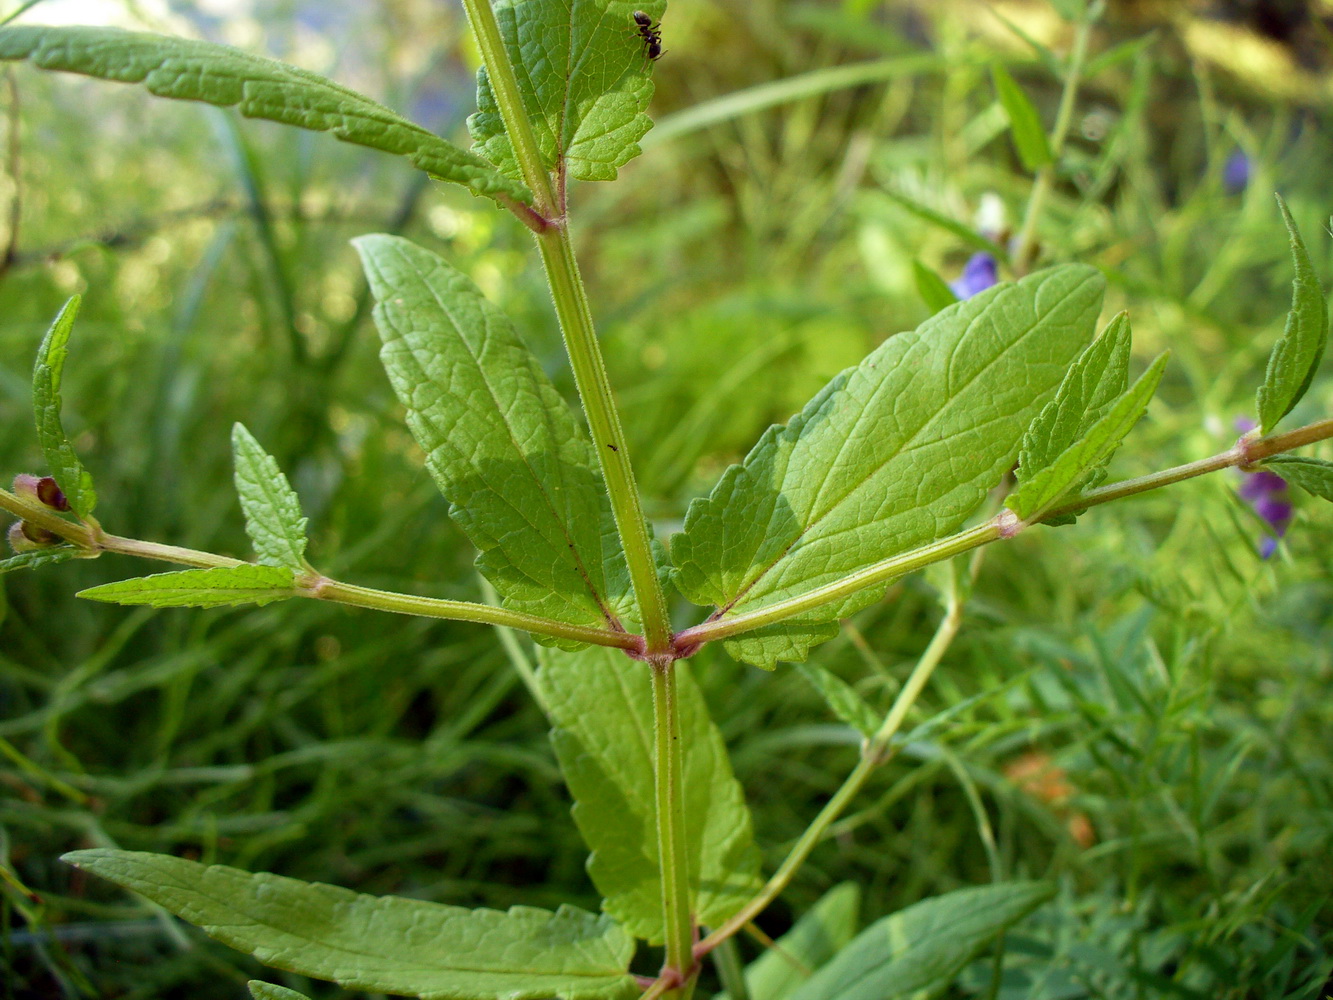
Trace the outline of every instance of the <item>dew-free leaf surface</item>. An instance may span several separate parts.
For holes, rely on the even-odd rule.
[[[244,426],[238,422],[233,426],[232,441],[235,471],[234,481],[245,516],[246,526],[260,563],[273,566],[285,566],[297,572],[307,570],[305,556],[307,519],[302,515],[299,500],[274,459],[268,455]]]
[[[82,300],[77,295],[68,300],[48,330],[39,349],[33,376],[33,401],[39,443],[52,475],[67,499],[70,507],[79,517],[86,518],[94,511],[97,499],[91,475],[82,465],[63,427],[61,387],[64,366],[68,355],[68,341]]]
[[[997,934],[1054,896],[1052,885],[1036,882],[1014,882],[959,890],[912,905],[871,925],[791,995],[791,1000],[901,1000],[931,997],[946,988],[961,969],[995,940]]]
[[[288,988],[251,979],[247,984],[253,1000],[310,1000],[306,995]]]
[[[1052,153],[1039,114],[1028,96],[1000,62],[992,63],[992,76],[997,95],[1007,115],[1014,144],[1025,169],[1032,171],[1052,162]]]
[[[1263,465],[1290,483],[1314,495],[1333,502],[1333,462],[1312,458],[1292,456],[1284,456],[1266,460]]]
[[[554,725],[552,740],[560,766],[574,800],[573,817],[591,851],[587,869],[604,900],[603,908],[631,933],[659,945],[664,938],[653,772],[654,745],[652,691],[648,667],[616,651],[594,647],[574,653],[542,649],[538,681]],[[724,742],[683,660],[673,666],[677,673],[681,739],[685,747],[683,779],[687,850],[693,896],[691,909],[700,923],[715,927],[735,912],[758,888],[759,855],[753,841],[751,817],[741,788],[733,775]]]
[[[23,569],[34,569],[46,565],[57,564],[76,557],[81,552],[75,546],[63,545],[50,548],[16,554],[0,561],[0,575]]]
[[[632,15],[641,10],[657,22],[667,8],[664,0],[494,0],[494,9],[504,43],[515,68],[526,112],[529,116],[546,170],[578,180],[612,180],[619,168],[641,152],[638,142],[652,126],[646,112],[653,93],[649,62]],[[479,151],[515,178],[520,172],[484,67],[478,73],[478,112],[469,119],[469,127]]]
[[[1057,388],[1068,367],[1092,337],[1105,283],[1094,269],[1073,264],[1032,275],[1015,284],[1001,285],[941,311],[914,331],[893,336],[857,366],[836,377],[788,425],[771,427],[742,463],[727,470],[709,497],[695,500],[671,546],[681,592],[695,603],[715,606],[720,618],[752,611],[834,581],[885,558],[928,543],[958,529],[1015,460],[1025,429]],[[732,656],[766,668],[781,660],[803,661],[811,645],[836,635],[836,619],[877,599],[879,587],[725,642]]]
[[[633,618],[634,606],[628,569],[616,533],[612,511],[587,434],[501,311],[489,303],[468,279],[437,256],[401,238],[378,235],[355,240],[377,303],[374,314],[384,345],[380,355],[435,482],[451,506],[449,513],[481,552],[476,564],[511,608],[572,623],[609,627]]]
[[[745,969],[744,976],[750,997],[766,1000],[784,1000],[815,971],[831,959],[854,938],[859,924],[861,889],[855,882],[845,882],[835,886],[806,911],[792,928]],[[722,992],[714,1000],[729,1000],[728,994]]]
[[[871,737],[880,726],[880,717],[852,687],[835,674],[816,663],[805,663],[798,666],[799,672],[816,690],[838,719],[856,729],[866,737]]]
[[[236,108],[244,115],[332,134],[341,140],[405,157],[415,166],[436,178],[461,184],[480,195],[509,197],[526,203],[532,199],[524,186],[475,155],[452,144],[368,97],[309,71],[233,48],[202,41],[98,27],[22,26],[0,27],[0,60],[30,59],[37,67],[81,74],[112,81],[140,83],[157,96]]]
[[[291,568],[261,565],[246,564],[238,566],[178,571],[119,581],[81,591],[77,596],[109,603],[158,607],[213,607],[248,604],[263,605],[294,596],[294,575]]]
[[[398,897],[375,897],[338,887],[141,852],[95,849],[64,855],[66,861],[149,898],[229,946],[251,954],[261,962],[354,989],[443,1000],[629,1000],[640,992],[626,971],[634,942],[609,919],[564,906],[554,913],[524,906],[504,911],[465,908]]]
[[[1284,331],[1271,353],[1263,383],[1256,393],[1256,405],[1262,433],[1267,434],[1298,403],[1310,386],[1323,355],[1328,337],[1328,315],[1325,295],[1294,221],[1284,201],[1278,195],[1278,203],[1289,234],[1294,267],[1292,302]]]

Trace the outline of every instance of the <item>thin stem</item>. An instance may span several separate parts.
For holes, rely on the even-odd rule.
[[[692,650],[700,645],[785,620],[846,597],[862,589],[880,584],[1001,538],[1011,538],[1027,526],[1005,511],[984,523],[922,547],[884,559],[842,579],[788,599],[743,614],[707,621],[677,634],[673,643],[678,650]],[[1192,463],[1092,490],[1046,511],[1035,523],[1041,522],[1230,467],[1246,466],[1283,452],[1333,438],[1333,418],[1327,418],[1291,431],[1258,439],[1245,439],[1225,452]]]
[[[778,869],[758,894],[731,918],[694,947],[696,960],[720,945],[752,921],[785,890],[830,827],[862,789],[873,772],[891,758],[891,744],[942,657],[956,636],[962,619],[962,605],[955,599],[951,599],[946,614],[876,733],[863,747],[861,759],[842,785],[800,837]]]
[[[1050,135],[1051,162],[1039,168],[1031,191],[1013,256],[1013,269],[1019,277],[1026,273],[1031,264],[1034,253],[1036,225],[1054,183],[1055,172],[1072,119],[1073,110],[1087,53],[1093,17],[1085,16],[1076,29],[1074,46],[1065,80],[1054,126]]]
[[[644,643],[640,636],[594,627],[570,624],[484,604],[419,597],[357,586],[316,575],[298,579],[297,596],[398,613],[503,626],[552,637],[623,649],[638,655]],[[94,557],[106,553],[128,555],[199,568],[235,567],[248,564],[243,560],[192,549],[119,536],[104,532],[100,528],[70,521],[38,503],[0,489],[0,508],[19,518],[49,531]]]
[[[670,647],[671,633],[669,617],[630,459],[564,214],[563,182],[558,192],[542,158],[496,18],[488,0],[462,0],[479,45],[493,93],[522,174],[537,200],[535,208],[550,224],[535,233],[581,401],[598,458],[637,599],[649,653],[665,653]]]
[[[683,748],[680,731],[675,666],[668,661],[661,664],[652,663],[655,748],[654,764],[658,842],[666,933],[665,977],[676,980],[677,985],[686,983],[694,974],[694,961],[691,949],[694,929],[689,902],[689,876],[684,827],[683,789]]]
[[[593,324],[591,312],[567,228],[559,227],[538,235],[537,239],[582,403],[610,499],[618,531],[639,606],[648,653],[665,652],[670,646],[671,630],[665,597],[659,580],[648,527],[642,508],[625,438]]]

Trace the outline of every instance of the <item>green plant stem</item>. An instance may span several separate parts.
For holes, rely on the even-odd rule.
[[[551,223],[535,234],[578,390],[610,499],[622,547],[625,553],[640,612],[648,654],[663,653],[670,649],[671,632],[668,612],[627,447],[577,263],[561,199],[544,164],[500,30],[488,0],[463,0],[480,48],[493,93],[524,180],[537,198],[536,209]]]
[[[751,1000],[739,954],[733,938],[728,938],[720,943],[713,953],[714,963],[722,986],[730,1000]]]
[[[962,604],[951,596],[946,613],[878,730],[863,746],[860,761],[798,840],[778,869],[758,894],[731,918],[696,945],[694,951],[695,959],[700,958],[730,938],[752,921],[783,892],[831,826],[863,788],[873,772],[893,757],[891,744],[936,667],[956,636],[962,619]]]
[[[981,524],[922,547],[877,562],[842,579],[752,612],[710,620],[676,634],[675,648],[683,650],[782,621],[849,596],[862,589],[887,582],[953,556],[1003,538],[1010,538],[1029,526],[1006,511]],[[1246,466],[1283,452],[1333,438],[1333,417],[1281,434],[1255,439],[1244,439],[1225,452],[1192,463],[1092,490],[1046,511],[1034,524],[1231,467]]]
[[[1093,18],[1086,15],[1079,23],[1055,121],[1050,137],[1051,162],[1038,169],[1026,209],[1013,256],[1013,271],[1020,277],[1027,273],[1034,255],[1036,226],[1054,183],[1055,173],[1072,120],[1074,106],[1087,53]]]
[[[317,576],[298,580],[297,596],[319,599],[347,605],[418,616],[466,621],[509,627],[536,634],[639,652],[642,648],[641,636],[561,622],[484,604],[420,597],[362,587]],[[248,564],[243,560],[207,552],[114,535],[91,526],[67,520],[54,511],[4,490],[0,490],[0,508],[20,519],[44,528],[80,549],[88,558],[110,553],[147,558],[195,568],[235,567]]]
[[[666,946],[664,976],[686,986],[680,996],[687,996],[695,965],[692,953],[693,919],[690,909],[688,860],[685,841],[683,794],[683,748],[680,732],[675,664],[668,661],[652,665],[655,749],[655,793]]]

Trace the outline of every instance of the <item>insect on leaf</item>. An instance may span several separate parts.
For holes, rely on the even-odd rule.
[[[305,560],[307,518],[302,516],[298,498],[274,459],[268,455],[244,426],[237,422],[233,427],[232,440],[235,470],[234,481],[246,520],[246,528],[261,563],[272,566],[286,566],[297,573],[310,569]]]
[[[693,501],[671,548],[681,592],[695,603],[716,606],[718,618],[742,614],[839,580],[878,561],[931,542],[957,530],[1012,465],[1026,428],[1057,388],[1071,362],[1091,338],[1103,295],[1103,278],[1091,268],[1073,265],[1034,274],[1015,284],[997,286],[941,311],[914,331],[893,336],[857,366],[836,377],[785,427],[770,427],[742,464],[728,468],[709,497]],[[836,620],[877,599],[883,589],[871,588],[847,599],[725,642],[733,656],[766,668],[780,660],[803,660],[810,646],[836,635]]]
[[[524,107],[530,119],[546,170],[578,180],[609,180],[641,151],[638,142],[653,124],[646,114],[653,92],[646,46],[632,15],[641,10],[656,24],[666,9],[666,0],[562,0],[494,0],[495,14],[506,49],[517,71]],[[484,67],[478,73],[478,112],[469,118],[469,127],[479,151],[515,178],[520,172]]]
[[[263,605],[295,596],[294,574],[290,568],[250,564],[238,566],[176,571],[110,583],[79,592],[76,596],[110,603],[159,607],[214,607],[250,604]]]
[[[565,780],[575,801],[573,817],[591,851],[587,870],[604,898],[603,909],[634,935],[660,945],[664,937],[656,823],[652,689],[646,666],[599,646],[576,652],[542,650],[538,678],[554,727],[551,739]],[[683,779],[691,909],[701,923],[715,927],[733,914],[758,888],[759,855],[753,841],[751,817],[741,788],[733,775],[723,740],[684,661],[676,662],[681,739],[685,748]]]
[[[465,908],[399,897],[362,895],[343,888],[142,852],[96,849],[65,854],[65,861],[147,897],[227,945],[255,956],[260,962],[361,991],[412,996],[432,1000],[630,1000],[641,992],[626,971],[634,949],[633,941],[611,921],[565,905],[555,912],[519,906],[503,911]]]
[[[97,499],[91,476],[82,465],[63,427],[62,414],[61,382],[68,351],[68,341],[80,307],[81,297],[76,295],[67,301],[47,332],[39,349],[33,376],[33,400],[39,442],[52,475],[67,499],[70,507],[81,519],[92,515]]]
[[[303,69],[226,46],[202,41],[98,27],[9,26],[0,29],[0,60],[30,59],[39,68],[77,73],[107,80],[143,84],[156,96],[237,107],[242,115],[333,134],[338,139],[407,158],[414,166],[438,179],[458,183],[481,195],[531,202],[531,195],[519,181],[505,175],[479,157],[448,142],[362,94]]]
[[[1270,433],[1278,422],[1298,403],[1310,386],[1323,355],[1328,337],[1328,315],[1326,298],[1294,221],[1284,201],[1278,195],[1278,204],[1289,234],[1295,272],[1292,302],[1284,331],[1270,355],[1264,381],[1256,396],[1256,406],[1263,435]]]

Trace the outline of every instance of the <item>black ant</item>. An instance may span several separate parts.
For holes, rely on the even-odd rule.
[[[643,11],[636,11],[631,15],[637,26],[639,36],[643,42],[645,55],[651,61],[656,61],[663,55],[660,22],[654,23],[650,15]]]

